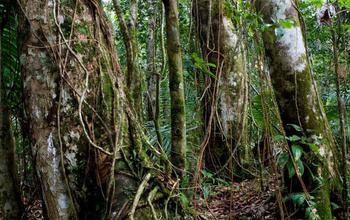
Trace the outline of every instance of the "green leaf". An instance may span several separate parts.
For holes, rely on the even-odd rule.
[[[225,186],[230,186],[230,183],[226,181],[225,180],[220,178],[216,178],[216,180],[219,184],[220,183]]]
[[[285,152],[283,153],[278,157],[277,164],[281,167],[283,168],[287,163],[290,159],[289,154]]]
[[[287,164],[288,174],[289,178],[291,178],[295,175],[295,171],[292,161],[289,161]]]
[[[332,211],[333,210],[335,210],[340,208],[342,207],[337,204],[333,202],[331,202]]]
[[[216,68],[216,64],[212,63],[207,63],[207,66],[210,67]]]
[[[297,160],[299,161],[296,161],[298,169],[300,175],[301,177],[304,173],[304,166],[302,161],[301,160]]]
[[[294,194],[290,196],[293,203],[298,207],[303,207],[305,201],[305,197],[304,193],[297,193],[295,194]]]
[[[303,151],[301,146],[297,145],[292,145],[292,148],[291,146],[293,155],[295,161],[297,161],[301,158],[302,154]]]
[[[285,137],[284,135],[275,135],[274,138],[275,141],[278,142],[282,141],[286,138]]]
[[[319,154],[319,148],[317,144],[312,143],[308,143],[309,148],[310,146],[311,151],[317,154]]]
[[[339,0],[338,3],[339,1],[339,6],[342,7],[350,8],[350,1],[348,0]]]
[[[286,138],[290,141],[293,142],[295,142],[300,140],[302,139],[298,136],[294,135],[291,136]]]
[[[302,131],[301,127],[295,124],[287,124],[287,125],[292,127],[297,131],[301,132]]]
[[[294,25],[294,21],[292,20],[287,19],[285,20],[280,20],[279,22],[281,26],[287,29],[289,29],[293,27]]]
[[[205,184],[202,188],[204,199],[207,199],[208,198],[210,193],[209,190],[208,186],[206,185]]]
[[[180,193],[179,197],[182,205],[185,207],[188,207],[189,205],[189,201],[185,194],[181,193]]]
[[[290,160],[287,164],[288,174],[289,174],[289,178],[291,178],[296,174],[293,164],[294,163]],[[302,161],[301,160],[297,160],[299,161],[296,161],[297,169],[298,167],[298,172],[300,175],[301,177],[304,173],[304,166]]]
[[[208,70],[204,70],[203,72],[210,76],[210,77],[215,78],[215,74]]]
[[[306,210],[306,216],[308,220],[316,220],[316,217],[312,211],[311,207],[308,207]]]
[[[305,197],[304,193],[294,193],[290,194],[283,200],[288,201],[292,201],[293,204],[300,208],[304,208],[303,207],[305,203]]]
[[[350,32],[350,24],[343,24],[343,26],[346,32]]]
[[[212,178],[213,176],[214,175],[206,170],[202,170],[203,177]]]
[[[317,8],[320,8],[324,2],[324,0],[309,0],[312,5]]]

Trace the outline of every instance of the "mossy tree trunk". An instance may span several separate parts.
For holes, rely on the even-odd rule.
[[[148,69],[147,82],[148,87],[147,94],[147,110],[148,120],[153,122],[157,137],[158,142],[162,147],[162,139],[160,131],[160,85],[161,75],[160,71],[157,71],[156,64],[156,36],[157,26],[156,15],[158,10],[156,1],[150,0],[148,6],[149,4],[149,12],[148,29],[147,52],[147,71]]]
[[[332,219],[330,203],[330,188],[332,183],[336,182],[336,166],[334,163],[335,145],[323,108],[322,104],[318,96],[316,86],[312,76],[310,65],[308,61],[303,30],[301,24],[294,0],[260,0],[256,2],[257,11],[262,14],[265,22],[269,24],[273,24],[272,19],[277,20],[288,20],[294,23],[291,28],[285,28],[281,25],[274,25],[263,33],[266,55],[269,61],[272,82],[281,116],[282,121],[288,137],[295,134],[299,136],[306,136],[309,143],[317,144],[319,154],[312,150],[306,145],[303,146],[309,160],[307,165],[312,173],[305,171],[302,177],[309,192],[316,190],[316,203],[317,213],[321,219]],[[296,131],[290,124],[298,125],[303,130],[300,132]],[[312,175],[319,176],[322,181],[318,182]],[[288,183],[286,186],[290,191],[295,192]]]
[[[17,171],[16,167],[15,152],[15,145],[12,134],[11,129],[11,120],[9,112],[6,101],[6,99],[3,76],[3,64],[2,55],[0,51],[0,157],[0,219],[8,220],[13,219],[20,219],[21,213],[21,201],[19,193],[16,188],[18,183],[16,180]],[[4,13],[0,19],[0,50],[2,52],[2,47],[3,29],[6,24],[8,16],[15,16],[9,13]],[[8,11],[12,12],[8,3],[4,5],[7,7]]]
[[[194,18],[196,21],[196,27],[201,46],[203,58],[208,63],[215,64],[216,67],[208,67],[214,76],[206,74],[205,79],[205,87],[209,87],[205,97],[205,121],[207,122],[206,129],[210,131],[209,139],[206,156],[206,166],[212,169],[221,168],[233,156],[237,158],[233,162],[243,159],[243,152],[240,153],[244,146],[244,137],[246,134],[246,126],[248,99],[248,81],[246,69],[246,61],[243,49],[243,44],[244,40],[239,28],[239,23],[234,25],[231,19],[226,15],[227,11],[224,0],[216,0],[212,1],[206,0],[197,0],[193,10]],[[211,120],[215,121],[211,125],[207,124]]]
[[[130,102],[137,113],[139,120],[142,120],[143,116],[143,111],[140,109],[143,109],[142,90],[142,81],[143,75],[141,74],[138,57],[138,43],[137,34],[138,12],[138,0],[129,0],[129,20],[126,22],[123,11],[119,0],[113,0],[113,3],[118,20],[119,24],[121,30],[126,51],[127,70],[126,81],[129,97]]]
[[[30,138],[36,168],[49,218],[54,219],[98,219],[122,217],[128,214],[137,185],[136,179],[141,178],[147,158],[146,149],[142,148],[143,130],[125,92],[125,80],[120,68],[116,51],[114,47],[113,29],[104,14],[98,1],[35,1],[20,0],[23,11],[20,22],[21,62],[25,100],[25,109],[30,127],[27,134]],[[135,163],[128,160],[140,161]],[[129,153],[135,151],[136,155]]]
[[[186,141],[186,124],[184,88],[182,59],[181,51],[180,35],[177,0],[162,0],[165,8],[166,27],[168,60],[169,66],[169,80],[171,104],[171,147],[172,145],[171,154],[171,160],[179,174],[185,169]]]

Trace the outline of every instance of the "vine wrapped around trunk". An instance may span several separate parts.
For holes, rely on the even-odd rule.
[[[194,18],[196,19],[196,26],[201,46],[203,57],[207,63],[215,64],[215,67],[208,68],[216,77],[205,75],[205,86],[210,88],[205,94],[205,120],[207,123],[206,127],[209,131],[208,142],[206,157],[206,166],[212,169],[220,169],[228,160],[232,160],[234,164],[243,162],[247,162],[247,157],[243,154],[247,153],[244,144],[244,140],[246,132],[248,97],[248,79],[246,69],[246,61],[244,52],[242,35],[239,28],[240,24],[234,24],[230,18],[226,15],[227,11],[224,0],[198,0],[193,7]],[[209,121],[215,122],[209,125]],[[235,168],[232,172],[238,172]],[[236,158],[233,161],[232,156]],[[240,166],[233,166],[237,168]]]

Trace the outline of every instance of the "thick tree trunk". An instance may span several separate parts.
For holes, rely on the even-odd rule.
[[[202,53],[206,62],[215,64],[217,68],[209,68],[216,77],[206,76],[206,84],[210,89],[206,93],[205,105],[207,106],[205,114],[206,122],[212,119],[215,123],[210,127],[207,126],[207,130],[211,129],[209,137],[206,165],[211,168],[220,167],[225,164],[232,155],[239,156],[239,151],[238,146],[242,144],[246,128],[247,109],[248,101],[248,84],[246,69],[246,62],[243,50],[243,39],[240,39],[241,35],[239,29],[234,26],[232,21],[226,16],[225,1],[219,0],[197,0],[193,10],[202,49]],[[234,150],[237,154],[232,154]],[[219,114],[215,114],[216,110]]]
[[[182,58],[181,53],[180,34],[177,1],[175,0],[163,0],[163,2],[165,9],[166,26],[167,40],[167,47],[169,67],[169,80],[171,104],[171,141],[172,145],[171,160],[175,166],[177,171],[180,173],[185,169],[186,141],[186,124],[184,88]]]
[[[110,171],[111,150],[117,149],[116,145],[121,143],[119,131],[123,130],[125,120],[122,114],[115,114],[120,107],[119,100],[119,95],[124,95],[115,91],[113,86],[124,89],[115,82],[120,73],[118,62],[115,57],[114,51],[110,52],[114,46],[111,40],[111,28],[102,16],[99,3],[49,1],[49,2],[22,0],[21,5],[24,14],[20,20],[21,46],[21,63],[24,86],[25,106],[30,127],[28,133],[31,142],[33,155],[38,176],[41,183],[42,192],[49,218],[54,219],[78,219],[75,201],[84,201],[81,208],[85,208],[86,199],[96,198],[99,193],[99,187],[106,187]],[[81,216],[91,213],[95,214],[99,212],[94,202],[92,209],[82,210]],[[91,190],[83,191],[84,187],[96,187]],[[93,177],[85,179],[87,174]]]
[[[59,39],[58,34],[51,29],[55,27],[55,23],[52,12],[57,10],[56,6],[53,2],[31,1],[24,0],[20,2],[24,14],[20,22],[21,44],[21,62],[26,111],[30,128],[28,132],[29,138],[31,142],[32,152],[38,177],[41,184],[41,188],[49,219],[77,219],[72,199],[69,192],[69,187],[66,183],[62,168],[63,149],[61,147],[62,135],[66,139],[79,139],[81,130],[74,129],[74,124],[65,126],[65,131],[58,131],[63,128],[58,127],[58,101],[63,97],[65,103],[62,112],[70,114],[74,114],[77,112],[72,112],[72,106],[70,102],[71,97],[69,92],[63,95],[60,86],[60,77],[59,66],[54,57],[56,54],[51,53],[50,49],[58,49],[54,44],[59,43]],[[72,157],[72,162],[76,159],[73,152]],[[69,150],[68,142],[64,147]],[[30,27],[26,26],[29,21]],[[63,15],[60,19],[64,19]],[[66,119],[70,119],[69,115]]]
[[[48,213],[50,219],[93,219],[111,219],[125,217],[130,210],[137,187],[137,179],[142,175],[143,167],[151,167],[152,165],[147,153],[150,148],[144,149],[144,139],[143,130],[125,94],[124,77],[119,65],[112,32],[113,28],[104,16],[98,1],[59,1],[21,0],[21,6],[24,14],[21,18],[21,64],[24,84],[25,106],[30,126],[29,133],[38,176],[40,177],[42,191]]]
[[[282,26],[275,27],[265,31],[263,37],[267,56],[269,60],[272,81],[283,124],[288,136],[295,134],[299,135],[305,135],[310,143],[316,144],[319,148],[318,154],[304,146],[304,150],[310,154],[314,154],[311,161],[307,164],[314,175],[319,175],[322,179],[322,184],[317,183],[317,180],[312,178],[311,174],[307,171],[302,175],[308,191],[317,190],[315,201],[317,205],[317,213],[321,219],[332,219],[330,204],[330,189],[331,179],[336,176],[334,161],[335,144],[324,113],[322,104],[318,96],[316,86],[313,80],[305,46],[305,41],[301,24],[294,0],[260,0],[256,2],[256,7],[259,13],[263,15],[265,22],[271,24],[273,20],[290,20],[295,24],[290,28],[285,28]],[[298,133],[292,126],[287,126],[290,124],[299,125],[302,129],[302,133]]]
[[[2,31],[5,24],[5,19],[0,17],[0,85],[0,158],[0,219],[10,220],[11,219],[20,219],[20,214],[21,200],[19,195],[16,191],[16,186],[18,183],[16,180],[17,171],[16,167],[15,152],[15,145],[12,134],[11,129],[11,121],[7,106],[4,88],[3,78],[2,57],[1,50],[2,52]]]

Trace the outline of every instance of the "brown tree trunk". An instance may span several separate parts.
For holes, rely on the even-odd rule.
[[[111,25],[103,15],[99,2],[91,1],[51,1],[47,2],[23,0],[20,1],[23,14],[20,21],[21,43],[21,63],[25,93],[25,109],[27,113],[30,127],[28,134],[30,138],[37,171],[41,184],[42,192],[50,219],[111,219],[125,217],[130,210],[137,187],[137,180],[145,167],[152,167],[152,162],[148,157],[147,151],[144,147],[144,134],[138,118],[132,108],[126,95],[124,85],[125,81],[118,62]],[[131,164],[131,160],[139,161]]]
[[[203,58],[208,63],[215,64],[215,68],[207,66],[214,76],[205,75],[206,86],[210,89],[206,91],[205,102],[205,120],[207,124],[206,128],[209,132],[206,159],[206,166],[212,169],[220,169],[232,156],[236,157],[234,161],[235,165],[241,156],[243,160],[243,151],[240,156],[240,151],[244,150],[244,138],[246,130],[246,124],[248,100],[248,84],[246,69],[246,62],[243,50],[243,40],[238,27],[241,24],[234,24],[226,14],[225,1],[217,0],[212,1],[206,0],[196,0],[193,10],[197,30],[202,50]],[[212,120],[215,123],[207,123]]]
[[[143,111],[140,109],[143,109],[142,90],[142,79],[143,75],[141,73],[138,61],[138,46],[137,33],[138,11],[138,0],[129,0],[129,17],[128,24],[125,18],[119,0],[113,0],[113,3],[117,17],[118,17],[119,25],[121,30],[126,51],[127,59],[127,70],[126,83],[129,96],[129,100],[133,107],[136,111],[139,120],[143,120]]]
[[[186,126],[185,103],[184,90],[183,71],[181,51],[180,35],[177,0],[163,0],[163,2],[165,9],[166,26],[167,40],[167,48],[169,64],[169,80],[171,104],[171,144],[172,142],[171,160],[175,167],[177,172],[182,173],[186,167],[185,163],[186,153]]]
[[[272,24],[272,19],[289,20],[293,22],[293,27],[289,28],[285,28],[281,25],[275,26],[265,31],[263,37],[266,54],[269,60],[272,81],[283,124],[288,136],[295,135],[302,136],[306,136],[308,142],[317,145],[319,154],[309,148],[306,144],[303,150],[310,155],[310,160],[307,164],[313,174],[311,174],[307,169],[302,177],[306,185],[308,192],[316,190],[316,201],[317,214],[322,219],[332,219],[330,204],[330,186],[337,182],[336,167],[334,163],[335,145],[323,108],[322,104],[318,96],[316,86],[312,77],[310,65],[308,61],[303,31],[294,0],[259,0],[256,3],[257,12],[262,14],[266,23]],[[299,126],[302,130],[301,132],[296,131],[290,124]],[[318,175],[322,178],[321,183],[312,177],[312,175]],[[291,185],[286,185],[290,190],[295,192],[295,189],[290,189]]]
[[[28,122],[30,128],[28,133],[31,144],[33,157],[35,160],[35,167],[38,175],[45,204],[49,219],[77,219],[73,202],[69,187],[67,184],[62,167],[64,152],[62,146],[62,139],[66,140],[64,144],[64,149],[69,151],[69,145],[68,141],[80,138],[81,128],[75,127],[76,123],[64,125],[64,129],[58,125],[63,122],[58,118],[62,111],[67,118],[64,120],[70,120],[69,114],[77,114],[72,110],[71,97],[71,93],[61,89],[60,65],[58,59],[65,59],[56,56],[62,48],[53,45],[61,42],[59,34],[53,31],[55,24],[53,13],[57,13],[57,5],[52,2],[32,1],[24,0],[20,2],[24,14],[23,14],[20,22],[21,44],[21,66],[22,70],[25,105],[25,110],[27,114]],[[63,96],[64,106],[57,115],[62,95]],[[76,159],[72,150],[71,161]],[[59,19],[64,19],[63,15]]]
[[[148,27],[147,55],[147,68],[148,72],[147,81],[148,86],[147,97],[147,108],[148,120],[153,121],[159,145],[162,146],[162,139],[160,131],[160,87],[161,73],[158,72],[156,66],[156,36],[157,24],[156,20],[157,4],[154,0],[150,0],[149,3],[149,14],[150,12]]]

